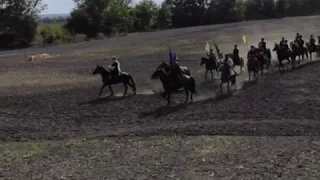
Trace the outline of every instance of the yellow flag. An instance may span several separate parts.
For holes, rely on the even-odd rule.
[[[247,39],[246,35],[243,35],[242,39],[245,44],[247,44]]]

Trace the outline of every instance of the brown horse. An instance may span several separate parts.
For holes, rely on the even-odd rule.
[[[207,79],[207,75],[209,71],[211,75],[211,79],[213,80],[213,70],[215,70],[218,77],[219,75],[219,70],[221,63],[216,60],[212,60],[208,58],[204,57],[202,57],[200,62],[200,66],[203,66],[205,64],[206,71],[205,74],[205,79]]]

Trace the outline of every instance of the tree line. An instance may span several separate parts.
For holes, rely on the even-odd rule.
[[[142,0],[135,4],[129,0],[74,0],[76,7],[72,11],[70,16],[62,27],[64,33],[73,36],[80,34],[84,34],[88,39],[101,37],[99,35],[111,36],[130,33],[140,31],[149,31],[161,29],[177,28],[204,25],[238,22],[246,20],[257,20],[288,17],[291,16],[298,16],[319,15],[320,0],[165,0],[159,6],[154,0]],[[0,0],[0,30],[1,48],[7,48],[19,46],[27,46],[31,44],[35,38],[39,21],[38,15],[46,6],[41,3],[41,0]],[[53,37],[42,33],[44,42]],[[53,39],[47,42],[54,42]]]

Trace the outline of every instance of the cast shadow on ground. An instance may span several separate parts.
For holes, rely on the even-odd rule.
[[[105,104],[113,102],[122,100],[129,99],[135,96],[137,96],[132,94],[133,95],[121,96],[110,96],[99,98],[98,98],[91,100],[83,102],[78,103],[78,106],[86,105],[90,105],[94,106],[96,105]]]
[[[183,103],[175,105],[167,106],[162,106],[150,111],[143,112],[139,114],[139,118],[145,118],[149,117],[158,118],[172,114],[179,111],[179,110],[186,109],[187,109],[188,106],[200,104],[212,103],[216,103],[220,101],[224,100],[233,96],[233,92],[235,91],[231,91],[226,93],[221,94],[217,94],[215,97],[193,102]]]

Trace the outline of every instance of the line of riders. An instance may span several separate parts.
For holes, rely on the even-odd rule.
[[[179,65],[177,56],[174,52],[173,61],[169,64],[163,61],[157,68],[151,78],[154,79],[160,79],[164,89],[163,97],[168,101],[168,106],[170,103],[170,94],[174,91],[184,87],[186,94],[186,102],[188,101],[189,95],[189,90],[191,93],[191,101],[193,93],[196,93],[195,86],[195,80],[191,77],[189,68]],[[221,78],[220,89],[222,93],[222,84],[227,82],[229,92],[230,83],[234,86],[238,73],[233,69],[236,65],[240,66],[242,71],[243,65],[243,60],[239,55],[239,50],[236,44],[232,54],[225,54],[223,62],[219,61],[223,56],[219,48],[216,45],[216,49],[218,54],[219,60],[217,58],[212,48],[207,54],[207,58],[203,57],[200,65],[206,64],[206,73],[211,70],[211,76],[212,74],[212,70],[216,70],[218,74],[221,70]],[[100,90],[99,96],[100,96],[104,87],[108,86],[111,92],[113,96],[113,91],[111,85],[114,84],[123,83],[125,87],[124,96],[127,92],[127,85],[131,86],[135,95],[136,89],[135,84],[131,75],[125,72],[121,72],[120,63],[114,56],[113,61],[109,67],[109,71],[104,69],[101,65],[97,67],[92,74],[101,74],[103,85]],[[265,64],[269,68],[271,57],[270,49],[266,48],[266,43],[263,37],[256,48],[252,45],[247,55],[248,61],[249,81],[250,79],[250,64],[255,68],[259,67],[262,72]],[[279,49],[286,51],[290,50],[288,43],[288,41],[283,37],[279,44]],[[294,42],[300,47],[304,47],[304,41],[298,32]],[[310,47],[316,51],[317,48],[316,41],[311,34],[309,42]],[[320,36],[318,36],[318,47],[320,47]]]

